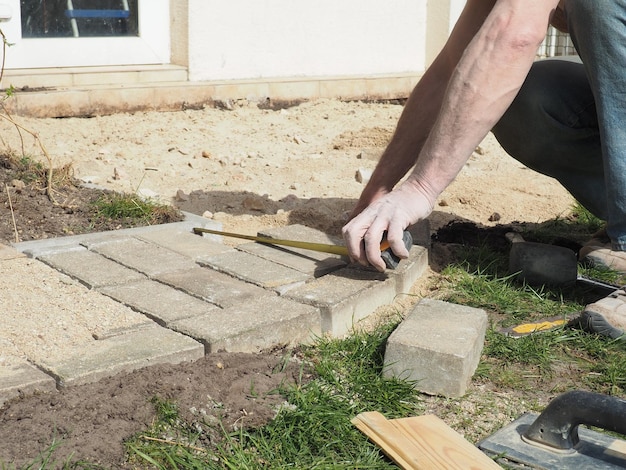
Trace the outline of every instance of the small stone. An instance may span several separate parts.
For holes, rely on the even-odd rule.
[[[500,220],[501,219],[501,215],[499,213],[495,212],[489,216],[488,220],[492,222],[496,222]]]
[[[245,198],[242,203],[243,207],[248,210],[259,211],[264,211],[266,207],[265,201],[262,198],[250,196]]]
[[[360,183],[365,184],[370,180],[372,174],[372,170],[367,169],[363,168],[360,168],[356,171],[355,176],[355,180]]]
[[[203,150],[201,154],[202,157],[205,158],[212,158],[212,156],[210,152],[206,150]]]
[[[189,199],[189,195],[186,194],[183,190],[179,189],[176,193],[176,195],[175,197],[177,201],[188,201]]]
[[[447,201],[445,199],[440,201],[439,201],[438,205],[441,207],[447,207],[449,205]]]
[[[13,179],[11,182],[11,186],[16,189],[17,192],[21,191],[26,187],[26,183],[23,181],[19,179]]]
[[[484,155],[484,150],[481,146],[477,146],[475,150],[475,154],[476,153],[479,155]]]
[[[292,184],[291,184],[289,188],[292,190],[296,190],[297,189],[297,185],[294,183]]]
[[[212,212],[207,210],[203,212],[202,217],[208,219],[212,219],[214,215]]]

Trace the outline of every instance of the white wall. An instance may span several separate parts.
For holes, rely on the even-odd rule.
[[[190,81],[207,80],[290,77],[341,76],[389,74],[423,71],[425,64],[426,16],[427,0],[244,0],[189,0],[189,42],[188,61]]]

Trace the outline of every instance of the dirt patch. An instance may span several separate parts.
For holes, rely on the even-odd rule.
[[[322,100],[276,111],[240,102],[230,110],[209,109],[164,113],[141,113],[79,119],[25,119],[23,125],[36,130],[58,166],[71,162],[74,177],[83,182],[116,192],[142,192],[178,208],[222,222],[225,230],[255,234],[258,230],[298,223],[337,235],[364,186],[354,177],[357,169],[371,170],[392,134],[403,106],[392,103],[347,103],[331,100]],[[286,371],[273,373],[284,361],[284,351],[253,355],[216,354],[191,364],[152,367],[50,395],[24,396],[0,410],[0,459],[6,463],[29,461],[50,444],[55,433],[63,439],[62,454],[95,461],[109,468],[119,467],[124,457],[123,439],[149,426],[155,412],[150,401],[155,395],[173,400],[192,422],[201,416],[223,420],[227,427],[260,425],[270,419],[282,398],[266,394],[286,379],[293,381],[298,362],[289,362]],[[490,228],[523,220],[535,224],[568,212],[573,198],[554,181],[529,171],[506,155],[490,135],[468,162],[462,173],[441,197],[429,223],[434,233],[454,219]],[[89,203],[102,192],[73,184],[59,189],[54,205],[39,184],[25,182],[6,164],[0,166],[1,193],[0,243],[12,243],[17,238],[22,241],[121,228],[121,223],[95,224]],[[431,271],[413,287],[417,295],[434,295],[430,281],[452,259],[453,251],[445,249],[459,242],[457,231],[447,239],[436,240],[431,253]],[[22,146],[12,127],[0,122],[4,142],[10,150]],[[408,297],[398,304],[407,309],[416,301]]]
[[[0,193],[0,204],[4,214],[0,221],[0,242],[5,244],[85,233],[114,230],[146,224],[131,218],[111,219],[99,215],[95,202],[112,193],[108,190],[88,188],[73,177],[71,165],[53,172],[53,180],[52,191],[48,194],[46,168],[38,164],[26,164],[8,154],[0,155],[0,182],[2,186]],[[157,214],[151,223],[167,223],[182,220],[182,215],[174,210],[166,210]]]
[[[54,439],[62,443],[53,458],[61,463],[70,456],[76,460],[84,460],[101,465],[105,468],[127,468],[124,464],[125,447],[123,441],[149,427],[156,417],[154,399],[176,402],[182,420],[205,430],[204,439],[213,439],[221,433],[220,425],[229,431],[245,427],[258,427],[272,418],[284,400],[276,391],[280,385],[288,386],[297,382],[301,369],[300,361],[285,350],[263,354],[227,354],[217,353],[193,363],[153,366],[128,374],[121,374],[95,383],[66,389],[58,393],[27,397],[13,402],[4,408],[0,416],[0,461],[19,466],[31,461],[38,453],[51,445]],[[216,442],[203,442],[202,445],[212,445]]]

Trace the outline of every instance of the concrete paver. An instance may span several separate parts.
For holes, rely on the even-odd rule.
[[[414,381],[416,388],[425,393],[458,398],[464,394],[475,371],[481,355],[488,321],[486,312],[483,310],[430,299],[422,299],[414,309],[388,339],[384,361],[384,375]]]
[[[346,266],[348,261],[337,255],[318,253],[307,250],[300,250],[287,247],[280,247],[266,245],[258,243],[245,243],[237,246],[237,250],[243,251],[286,267],[299,271],[315,278],[323,276],[329,273]]]
[[[313,338],[321,334],[319,309],[290,301],[268,292],[262,297],[248,302],[236,304],[226,309],[213,311],[201,317],[196,317],[174,322],[171,327],[204,343],[207,353],[220,351],[241,352],[257,352],[279,345],[292,345],[309,343]]]
[[[154,277],[165,272],[189,269],[193,268],[195,264],[193,260],[161,246],[134,238],[129,238],[110,242],[90,243],[85,244],[88,249],[122,265],[145,274],[149,277]]]
[[[210,269],[197,266],[188,270],[165,273],[156,277],[158,281],[166,284],[218,306],[224,308],[243,303],[249,302],[264,295],[266,291],[260,287],[237,280],[225,274]]]
[[[39,392],[51,392],[56,390],[56,382],[51,376],[43,372],[25,360],[15,360],[10,364],[0,362],[0,407],[5,402],[12,398],[22,395],[27,395]]]
[[[207,314],[220,308],[214,305],[185,293],[179,290],[161,283],[146,280],[114,286],[103,287],[98,291],[144,314],[161,325],[168,327],[173,322],[188,318],[192,318]]]
[[[122,334],[110,337],[71,349],[59,357],[52,356],[41,361],[40,366],[55,378],[59,387],[89,383],[120,372],[130,371],[153,364],[162,363],[177,363],[199,359],[204,356],[204,347],[198,342],[189,337],[154,324],[136,328]]]
[[[312,278],[311,274],[306,274],[296,270],[246,252],[233,250],[233,252],[220,254],[200,259],[199,264],[227,274],[235,278],[261,287],[267,289],[271,289],[282,293],[297,285],[302,284],[307,280]]]
[[[0,300],[15,307],[7,313],[17,327],[0,330],[0,378],[12,377],[0,382],[0,402],[17,395],[19,390],[43,390],[92,381],[112,374],[162,362],[175,363],[195,359],[218,350],[254,352],[284,344],[305,343],[322,334],[345,335],[355,323],[368,316],[379,306],[392,303],[397,294],[407,292],[427,267],[428,249],[422,246],[413,246],[409,260],[402,261],[396,270],[381,273],[356,267],[340,256],[284,247],[245,243],[233,248],[223,244],[220,236],[192,234],[192,227],[221,228],[221,224],[189,214],[183,222],[165,225],[74,236],[16,244],[14,248],[0,246],[0,272],[11,273],[21,291],[0,292]],[[295,225],[262,231],[261,236],[335,244],[340,241],[312,228]],[[37,323],[40,318],[55,325],[35,324],[30,333],[40,331],[39,337],[21,343],[14,341],[25,329],[24,321]],[[45,296],[56,295],[51,308],[39,299],[22,303],[23,292],[36,293],[39,288]],[[82,328],[79,338],[75,336],[76,327]]]
[[[392,303],[396,293],[395,280],[386,274],[374,271],[350,268],[345,268],[295,288],[286,293],[285,297],[294,301],[315,306],[320,309],[322,330],[336,336],[342,336],[349,332],[353,325],[367,316],[380,306]]]
[[[37,258],[73,278],[78,280],[90,288],[97,288],[105,286],[123,284],[131,282],[135,282],[146,278],[146,276],[138,272],[106,258],[94,252],[85,249],[74,249],[67,251],[41,255]]]

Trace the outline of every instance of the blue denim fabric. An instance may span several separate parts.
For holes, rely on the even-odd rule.
[[[558,180],[580,203],[597,216],[607,221],[607,230],[614,250],[626,251],[626,0],[567,0],[565,6],[570,34],[583,63],[559,59],[539,60],[533,66],[519,94],[493,131],[503,148],[512,156],[529,167]]]

